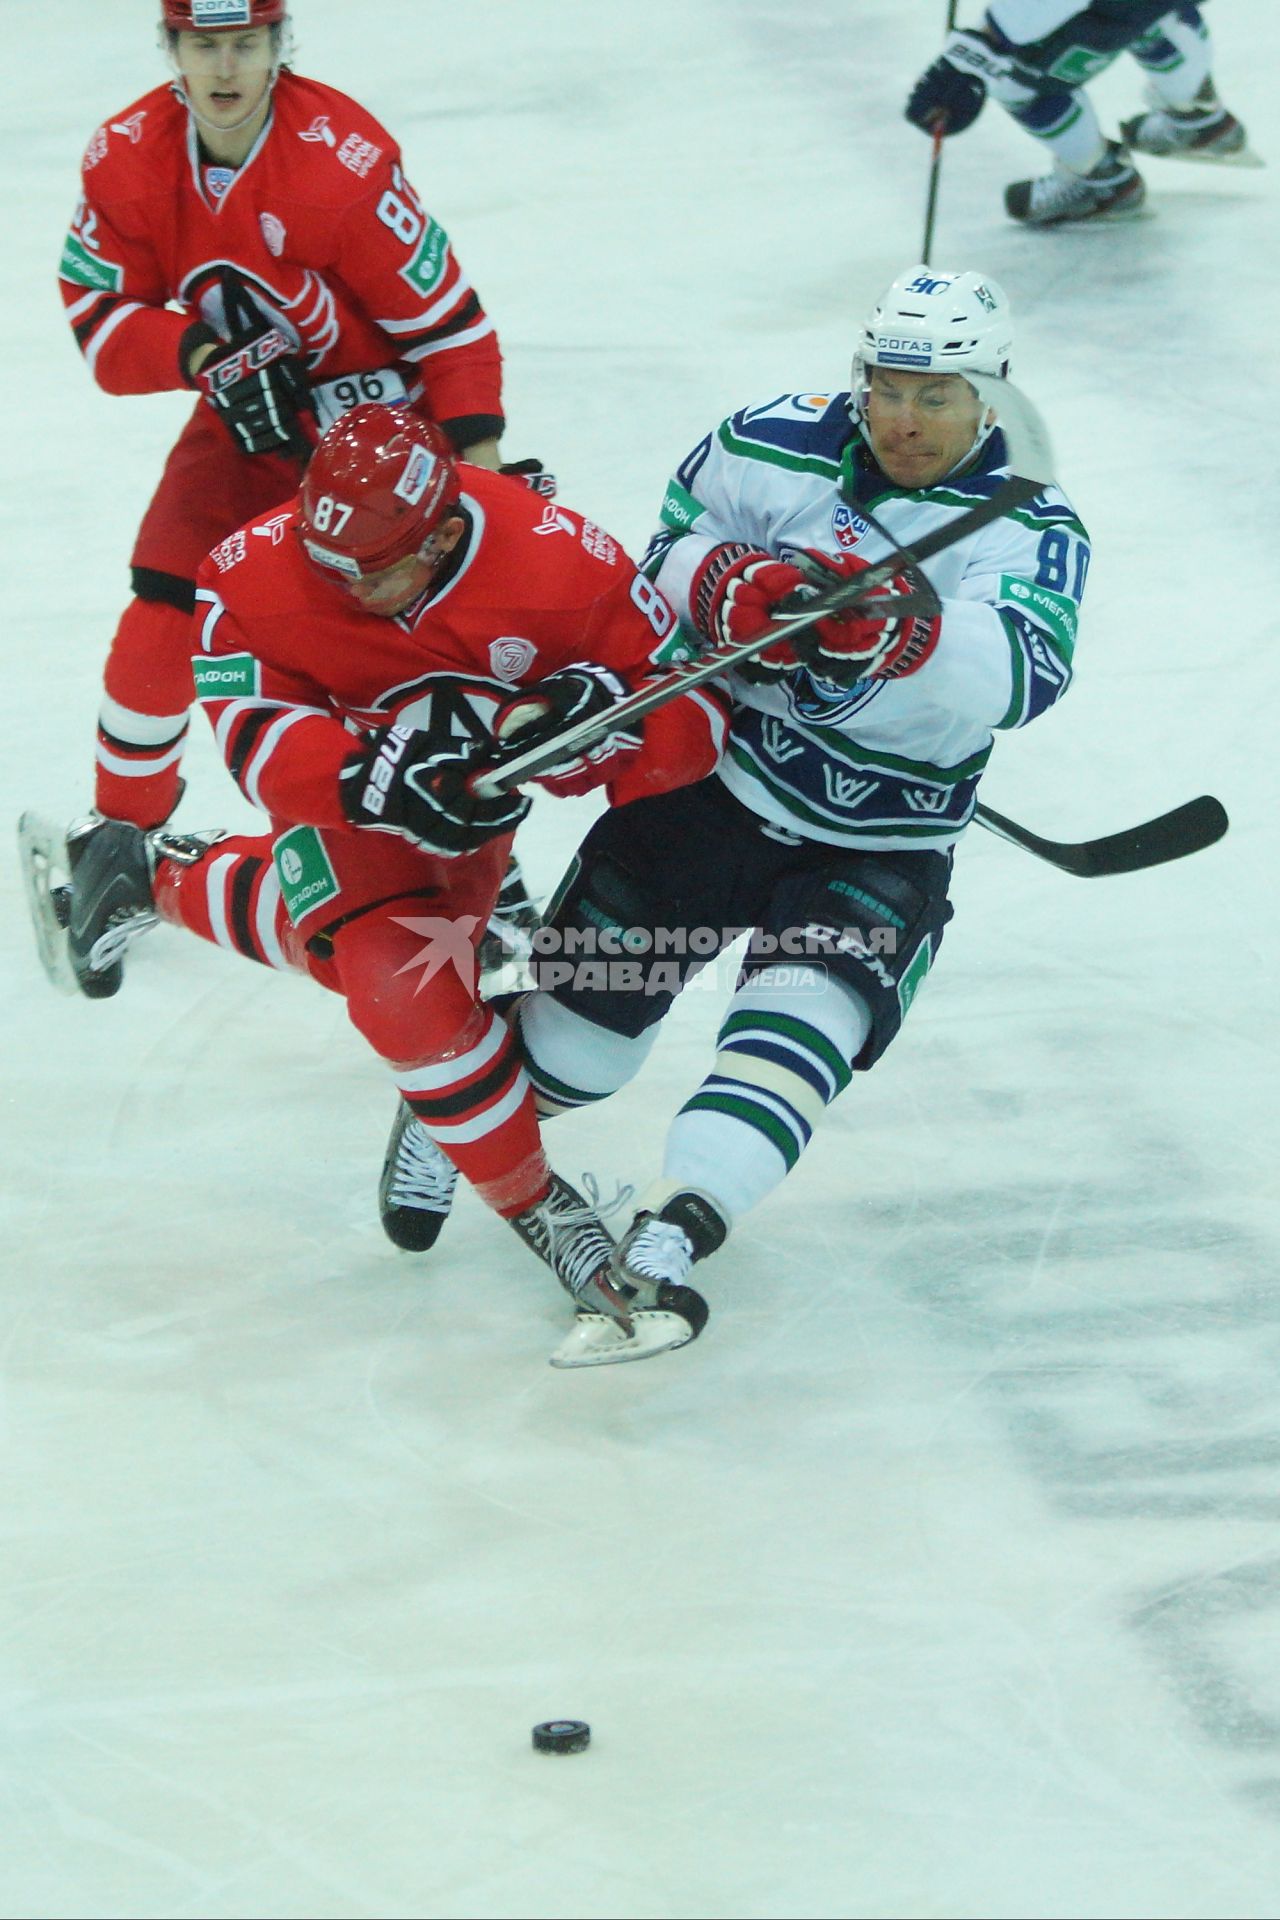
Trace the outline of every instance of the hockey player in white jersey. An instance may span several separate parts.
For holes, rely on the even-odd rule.
[[[952,852],[969,819],[995,732],[1022,727],[1050,708],[1068,687],[1090,543],[1069,501],[1051,485],[1022,507],[960,539],[924,565],[941,610],[887,618],[874,601],[772,645],[730,681],[735,710],[719,773],[685,790],[617,809],[589,831],[549,912],[541,984],[517,1013],[528,1071],[546,1113],[589,1104],[621,1088],[639,1069],[680,986],[745,928],[752,936],[710,1069],[669,1127],[661,1176],[619,1247],[617,1281],[643,1299],[705,1257],[793,1169],[825,1107],[885,1052],[936,956],[947,919]],[[998,285],[982,275],[915,268],[897,279],[871,315],[857,349],[850,392],[782,395],[734,414],[694,447],[671,481],[645,567],[702,643],[758,636],[779,601],[815,577],[851,576],[991,496],[1008,473],[1001,431],[965,375],[1005,375],[1011,351],[1010,307]],[[882,593],[910,591],[902,576]]]
[[[1005,208],[1012,218],[1041,228],[1070,221],[1122,218],[1136,214],[1145,202],[1145,185],[1129,153],[1257,166],[1242,125],[1223,105],[1214,86],[1210,35],[1199,6],[1155,0],[990,0],[981,28],[953,30],[940,58],[920,78],[907,101],[906,118],[926,132],[962,133],[978,117],[988,92],[1050,152],[1054,169],[1039,178],[1012,183],[1005,191]],[[1146,74],[1149,108],[1122,122],[1120,141],[1106,138],[1084,86],[1125,51],[1129,52]]]

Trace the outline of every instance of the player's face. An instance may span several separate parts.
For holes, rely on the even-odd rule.
[[[466,526],[460,518],[450,517],[431,535],[421,551],[382,569],[354,578],[335,576],[345,592],[366,612],[392,618],[403,612],[424,593],[441,561],[457,544]]]
[[[175,36],[174,61],[184,80],[189,98],[198,116],[213,129],[237,129],[265,105],[271,86],[274,54],[272,28],[265,26],[230,32],[179,31]]]
[[[965,458],[977,436],[982,406],[970,385],[959,374],[908,373],[873,366],[866,408],[866,426],[873,453],[886,476],[899,487],[922,488],[936,484]]]

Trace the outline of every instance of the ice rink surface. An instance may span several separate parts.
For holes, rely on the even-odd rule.
[[[1054,838],[1103,833],[1215,790],[1234,822],[1218,849],[1131,879],[1074,881],[974,830],[961,851],[945,955],[890,1056],[841,1100],[798,1171],[704,1274],[713,1320],[697,1346],[641,1366],[565,1375],[545,1364],[567,1316],[557,1287],[469,1195],[429,1264],[397,1256],[379,1234],[374,1186],[395,1098],[335,999],[163,930],[142,944],[113,1003],[59,1000],[38,973],[13,860],[3,866],[5,1195],[0,1526],[0,1911],[6,1916],[1270,1916],[1280,1912],[1280,1374],[1275,882],[1280,121],[1274,0],[1217,3],[1218,79],[1270,171],[1146,164],[1154,217],[1111,229],[1032,235],[1004,220],[1001,186],[1040,168],[1039,151],[994,109],[947,149],[935,265],[979,265],[1006,284],[1020,324],[1015,370],[1053,425],[1063,478],[1096,540],[1074,690],[1060,711],[998,744],[982,797]],[[906,88],[940,43],[942,8],[882,0],[472,0],[464,6],[297,0],[299,67],[362,98],[401,138],[408,170],[497,320],[507,357],[510,456],[541,454],[576,505],[641,550],[674,461],[730,409],[783,391],[843,386],[857,323],[874,294],[918,255],[929,149],[899,115]],[[89,131],[163,77],[144,0],[49,0],[9,36],[0,148],[9,182],[3,311],[5,805],[69,817],[87,804],[100,663],[125,594],[131,534],[188,403],[174,394],[122,403],[95,390],[64,327],[52,279]],[[708,1063],[726,979],[690,994],[631,1092],[549,1136],[559,1167],[643,1183],[656,1169],[665,1124]],[[593,809],[541,800],[521,842],[533,884],[549,890]],[[198,724],[180,824],[250,819]],[[594,1726],[586,1755],[534,1756],[531,1723],[575,1715]],[[1123,62],[1094,91],[1110,122],[1138,104],[1138,70]]]

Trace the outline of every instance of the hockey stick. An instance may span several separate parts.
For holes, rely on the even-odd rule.
[[[943,146],[946,128],[945,117],[941,112],[936,118],[933,126],[931,159],[924,228],[921,252],[921,264],[929,265],[931,258]],[[945,30],[948,39],[955,25],[957,0],[949,0]]]
[[[1137,826],[1089,841],[1070,843],[1056,842],[1040,837],[995,810],[978,803],[974,817],[980,826],[1065,872],[1084,878],[1135,872],[1190,855],[1216,843],[1227,831],[1229,819],[1220,801],[1206,794]]]
[[[706,649],[698,658],[652,678],[603,713],[581,721],[551,739],[517,754],[474,781],[474,790],[485,798],[503,793],[578,754],[619,729],[764,650],[778,638],[805,630],[832,615],[850,610],[902,572],[912,569],[1035,497],[1052,478],[1052,454],[1045,423],[1029,399],[1009,381],[982,374],[966,374],[981,398],[999,413],[1014,473],[985,500],[966,510],[910,547],[898,549],[857,576],[777,610],[772,624],[750,640]],[[886,614],[918,611],[918,598],[914,595],[897,600],[881,599],[880,606]]]

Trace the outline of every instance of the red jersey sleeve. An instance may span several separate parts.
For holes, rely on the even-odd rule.
[[[581,793],[604,783],[611,805],[622,805],[703,779],[715,770],[728,733],[729,703],[720,691],[706,683],[650,712],[643,720],[642,745],[632,753],[612,755],[597,769],[587,756],[548,777],[548,785],[559,794]],[[621,554],[620,578],[591,606],[581,637],[581,648],[574,658],[609,666],[632,689],[690,656],[669,601]]]
[[[501,359],[496,330],[457,260],[445,230],[429,215],[401,169],[398,152],[391,148],[371,170],[369,192],[344,212],[337,240],[335,268],[346,286],[355,291],[369,317],[394,343],[398,356],[417,365],[424,384],[428,411],[459,449],[502,432]]]
[[[347,827],[339,796],[339,772],[357,743],[334,713],[323,688],[305,677],[279,668],[255,654],[250,637],[220,596],[215,551],[198,573],[194,630],[200,647],[192,659],[196,692],[233,779],[250,802],[266,812],[304,826]]]

